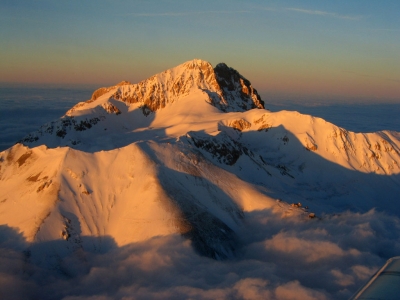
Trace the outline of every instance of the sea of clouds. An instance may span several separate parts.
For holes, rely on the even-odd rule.
[[[239,242],[235,259],[220,261],[199,255],[193,248],[190,241],[179,235],[157,237],[144,242],[119,247],[110,239],[102,249],[86,251],[81,249],[71,257],[64,257],[58,268],[48,268],[35,263],[35,258],[29,256],[27,245],[19,232],[6,226],[0,226],[0,294],[3,299],[209,299],[297,299],[301,300],[348,299],[389,258],[400,254],[400,218],[373,210],[363,213],[345,212],[341,214],[325,215],[312,219],[296,216],[284,218],[267,210],[246,213],[244,224],[239,233]]]
[[[65,114],[67,110],[79,102],[89,100],[94,89],[90,88],[58,88],[18,87],[8,87],[0,86],[0,151],[6,150],[29,133],[35,131],[42,125],[46,123],[59,118]]]

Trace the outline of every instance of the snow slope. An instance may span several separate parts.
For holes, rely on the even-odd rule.
[[[250,82],[233,69],[221,63],[214,68],[205,61],[193,60],[136,84],[125,82],[95,91],[91,99],[72,108],[60,119],[44,125],[39,130],[28,135],[18,144],[0,153],[0,225],[15,229],[27,243],[24,247],[27,261],[41,268],[57,270],[72,277],[90,270],[89,256],[109,251],[111,245],[121,248],[179,235],[190,242],[197,254],[216,259],[232,259],[241,255],[249,242],[250,229],[257,222],[258,232],[263,232],[262,224],[294,222],[317,232],[319,227],[336,225],[319,225],[333,213],[371,214],[371,208],[398,220],[400,209],[398,203],[400,192],[400,133],[388,131],[364,134],[351,132],[318,118],[289,111],[272,113],[264,108],[264,104]],[[307,243],[301,235],[293,236],[279,231],[263,245],[273,257],[278,252],[291,254],[295,246]],[[321,254],[330,242],[331,251],[344,251],[343,257],[359,256],[359,250],[337,248],[333,238],[321,245]],[[306,292],[319,298],[328,297],[332,290],[320,284],[324,292]],[[304,245],[299,247],[299,256],[304,250]],[[355,288],[356,280],[352,284],[343,286]],[[305,283],[311,289],[311,282]]]

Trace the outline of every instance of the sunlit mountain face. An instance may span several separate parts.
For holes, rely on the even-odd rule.
[[[74,299],[159,298],[238,299],[348,299],[388,258],[400,254],[400,132],[354,133],[319,118],[292,111],[268,111],[268,99],[262,99],[250,82],[237,71],[222,63],[213,67],[208,62],[195,59],[134,84],[124,81],[116,85],[95,90],[90,100],[78,103],[61,117],[28,134],[14,146],[0,153],[0,285],[5,299],[51,299],[67,297]]]

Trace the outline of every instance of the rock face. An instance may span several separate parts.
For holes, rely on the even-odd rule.
[[[241,107],[245,111],[250,109],[257,108],[264,109],[264,103],[261,99],[257,92],[251,85],[250,81],[249,81],[241,75],[234,69],[229,67],[223,63],[219,63],[214,69],[216,76],[217,81],[222,91],[223,96],[226,103],[235,103],[236,106]],[[224,107],[219,107],[223,110],[224,110]]]
[[[89,101],[92,102],[111,90],[116,90],[110,97],[124,102],[128,104],[138,103],[142,104],[143,112],[148,115],[150,113],[163,108],[183,96],[187,96],[193,89],[198,89],[202,90],[208,94],[210,103],[224,112],[237,111],[244,111],[255,108],[264,109],[264,103],[261,99],[256,90],[252,87],[250,82],[235,70],[222,63],[213,68],[211,64],[202,60],[195,59],[151,77],[137,84],[131,84],[128,82],[122,82],[115,86],[96,90]]]

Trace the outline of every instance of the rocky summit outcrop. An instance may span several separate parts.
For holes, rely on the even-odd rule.
[[[250,81],[243,77],[239,72],[223,63],[219,63],[214,69],[217,81],[222,91],[223,96],[226,103],[235,104],[235,106],[240,107],[244,110],[247,110],[255,108],[264,108],[264,103],[255,89],[251,85]]]
[[[140,103],[146,115],[160,109],[182,97],[186,96],[194,89],[200,89],[209,95],[209,103],[223,111],[229,112],[234,111],[244,111],[255,108],[264,108],[264,104],[256,90],[252,87],[250,82],[235,70],[222,63],[213,68],[211,64],[203,60],[195,59],[168,70],[164,71],[136,84],[131,84],[128,82],[123,82],[115,86],[96,90],[88,102],[92,102],[108,92],[115,90],[110,97],[124,102],[128,104]]]

